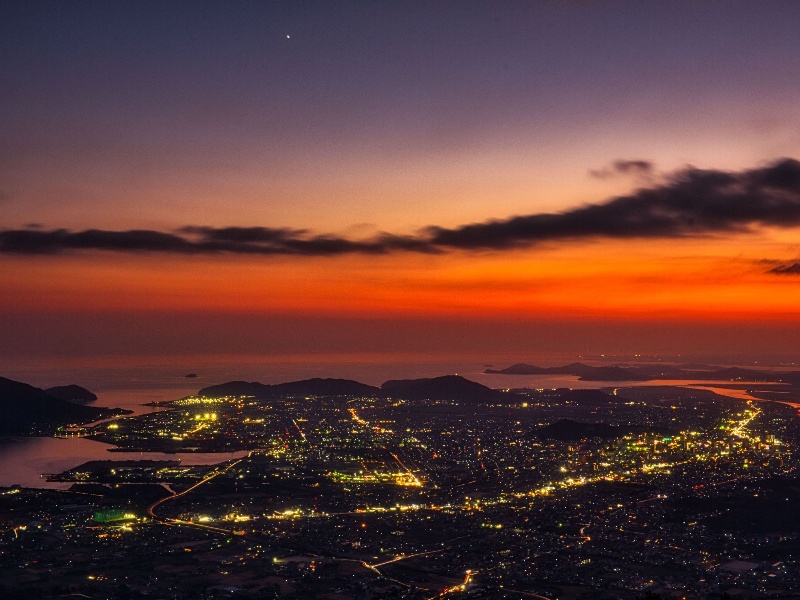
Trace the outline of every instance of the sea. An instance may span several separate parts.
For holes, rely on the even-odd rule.
[[[407,379],[456,374],[495,389],[516,388],[565,388],[582,389],[636,385],[698,385],[698,381],[607,382],[581,381],[574,375],[496,375],[483,373],[488,368],[503,368],[518,361],[549,367],[578,361],[595,365],[608,364],[608,359],[570,354],[541,354],[480,356],[475,354],[371,353],[367,354],[305,354],[257,356],[251,355],[98,357],[49,360],[21,360],[3,365],[0,376],[44,388],[59,385],[76,384],[91,390],[99,397],[94,406],[125,408],[138,415],[157,410],[148,403],[178,399],[195,393],[203,387],[235,380],[255,381],[270,384],[320,377],[352,379],[371,385],[378,385],[390,379]],[[83,438],[23,437],[0,437],[0,487],[17,486],[66,490],[71,484],[47,481],[47,475],[59,473],[91,460],[176,460],[175,454],[149,453],[111,453],[107,444]],[[242,453],[187,453],[176,456],[184,465],[214,464],[244,455]],[[704,384],[720,394],[743,399],[751,398],[745,391],[717,387],[710,381]]]

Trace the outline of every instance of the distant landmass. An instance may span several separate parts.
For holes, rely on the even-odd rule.
[[[626,366],[615,365],[595,367],[581,363],[573,363],[558,367],[541,367],[518,362],[504,369],[485,369],[486,374],[519,375],[574,375],[585,381],[636,381],[667,380],[714,380],[768,382],[800,384],[800,371],[763,371],[736,367],[730,368],[721,368],[708,365],[648,365]]]
[[[200,389],[196,395],[201,396],[213,397],[228,396],[252,396],[258,398],[278,398],[304,396],[374,396],[380,392],[379,388],[361,383],[353,380],[324,378],[313,378],[306,380],[270,385],[257,382],[233,381]]]
[[[250,396],[261,399],[312,396],[341,396],[401,398],[413,400],[458,400],[468,402],[491,402],[506,400],[509,395],[456,375],[450,375],[432,378],[387,381],[379,388],[348,379],[327,379],[317,378],[293,382],[270,385],[257,382],[233,381],[200,389],[196,395],[209,397],[232,396]]]
[[[649,379],[643,375],[630,369],[614,366],[594,367],[580,363],[574,363],[558,367],[540,367],[522,363],[517,363],[505,369],[487,369],[484,373],[491,374],[520,375],[575,375],[584,380],[623,381],[643,381]]]
[[[447,375],[433,378],[388,380],[378,387],[347,379],[319,378],[276,384],[264,384],[259,382],[233,381],[200,389],[196,395],[209,397],[248,396],[260,399],[343,396],[445,401],[450,400],[468,403],[498,404],[519,401],[517,394],[494,389],[457,375]],[[713,380],[737,382],[747,381],[791,384],[795,388],[800,385],[800,372],[777,372],[738,368],[724,368],[696,365],[711,368],[707,370],[688,370],[681,366],[659,365],[625,366],[617,365],[593,367],[579,362],[557,367],[543,367],[519,363],[504,369],[486,369],[485,373],[511,375],[575,375],[586,381],[615,382],[638,382],[658,380]],[[549,394],[569,402],[599,406],[618,400],[601,390],[578,390],[565,388],[549,392]]]
[[[390,380],[382,384],[381,392],[384,396],[415,400],[456,400],[468,402],[490,402],[508,400],[508,395],[457,375],[449,375],[434,378],[403,380]]]
[[[59,426],[87,423],[118,414],[124,414],[131,412],[120,409],[109,409],[84,406],[55,396],[41,389],[28,384],[0,377],[0,431],[0,435],[27,435],[53,432]],[[74,386],[61,386],[61,389],[70,389]]]
[[[48,388],[44,390],[47,394],[71,403],[83,405],[91,403],[97,400],[97,396],[89,390],[74,384],[59,386]]]

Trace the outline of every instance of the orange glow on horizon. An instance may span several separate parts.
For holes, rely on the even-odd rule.
[[[0,295],[0,307],[6,310],[64,310],[217,312],[222,313],[250,312],[357,316],[361,317],[406,316],[505,318],[515,320],[547,317],[564,319],[575,318],[718,320],[800,320],[800,290],[796,278],[766,274],[767,268],[760,258],[777,254],[772,243],[762,237],[745,235],[740,239],[637,242],[635,254],[628,243],[604,241],[522,250],[514,252],[452,253],[434,256],[411,254],[325,258],[276,257],[258,260],[227,257],[121,256],[108,254],[95,257],[75,256],[49,260],[5,258],[0,262],[8,290]],[[743,240],[749,243],[749,257],[736,256]]]

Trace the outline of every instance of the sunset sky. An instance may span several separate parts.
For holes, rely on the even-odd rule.
[[[719,354],[797,358],[800,334],[800,108],[798,98],[800,2],[667,1],[405,2],[15,2],[0,6],[0,356],[4,361],[68,357],[263,353],[468,351],[524,355],[528,352]]]

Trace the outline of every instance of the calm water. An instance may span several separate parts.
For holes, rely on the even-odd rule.
[[[608,382],[580,381],[576,376],[548,375],[489,375],[482,373],[489,365],[503,367],[516,362],[526,362],[546,366],[562,365],[577,360],[590,364],[594,363],[572,355],[542,355],[477,357],[473,355],[452,355],[442,356],[418,354],[317,355],[212,357],[140,358],[82,361],[46,361],[5,366],[2,376],[42,387],[75,383],[91,390],[99,396],[96,406],[121,407],[142,415],[155,409],[143,405],[150,402],[176,399],[194,393],[202,387],[233,380],[259,381],[263,383],[277,383],[315,377],[332,377],[354,379],[368,384],[379,385],[388,379],[430,377],[448,374],[458,374],[493,388],[570,388],[583,389],[648,385],[685,385],[701,383],[697,381]],[[60,439],[50,438],[0,438],[0,487],[18,484],[29,487],[66,488],[69,484],[46,483],[40,475],[60,472],[90,460],[131,459],[174,460],[178,458],[185,464],[213,464],[241,454],[207,454],[109,453],[107,445],[83,438]],[[745,391],[714,387],[712,391],[733,397],[750,399]],[[198,378],[185,378],[187,373],[196,373]]]
[[[104,400],[105,392],[138,390],[168,394],[187,394],[205,386],[233,380],[259,381],[263,383],[278,383],[315,377],[328,377],[353,379],[372,385],[379,385],[388,379],[428,377],[449,374],[479,374],[490,365],[503,366],[522,361],[523,357],[508,355],[489,356],[393,353],[378,354],[303,354],[275,356],[205,356],[110,358],[99,360],[28,361],[4,365],[0,375],[40,387],[76,383],[90,389]],[[524,361],[549,366],[568,363],[579,359],[573,355],[525,356]],[[188,379],[183,376],[189,373],[198,374],[198,379]]]
[[[84,438],[72,438],[62,439],[43,437],[30,438],[18,437],[0,437],[0,486],[21,485],[25,487],[35,487],[55,489],[66,489],[72,484],[66,483],[47,482],[41,475],[58,473],[91,460],[178,460],[187,465],[212,464],[245,455],[247,452],[229,453],[184,453],[180,454],[109,452],[109,445]],[[195,392],[199,386],[182,381],[169,388],[141,389],[142,384],[138,378],[132,384],[138,386],[133,389],[114,389],[102,391],[97,387],[93,389],[100,399],[93,405],[124,408],[132,411],[137,416],[157,409],[142,405],[150,402],[176,399]],[[70,378],[59,381],[73,382],[80,379]],[[78,377],[82,373],[69,373]],[[50,384],[38,383],[43,387]]]
[[[186,465],[198,465],[211,464],[246,455],[246,452],[210,454],[198,453],[174,454],[127,452],[108,452],[108,445],[83,438],[58,439],[57,438],[3,438],[0,444],[0,486],[19,484],[26,487],[42,487],[56,489],[66,489],[70,487],[70,483],[47,482],[41,474],[56,474],[91,460],[179,460]]]

